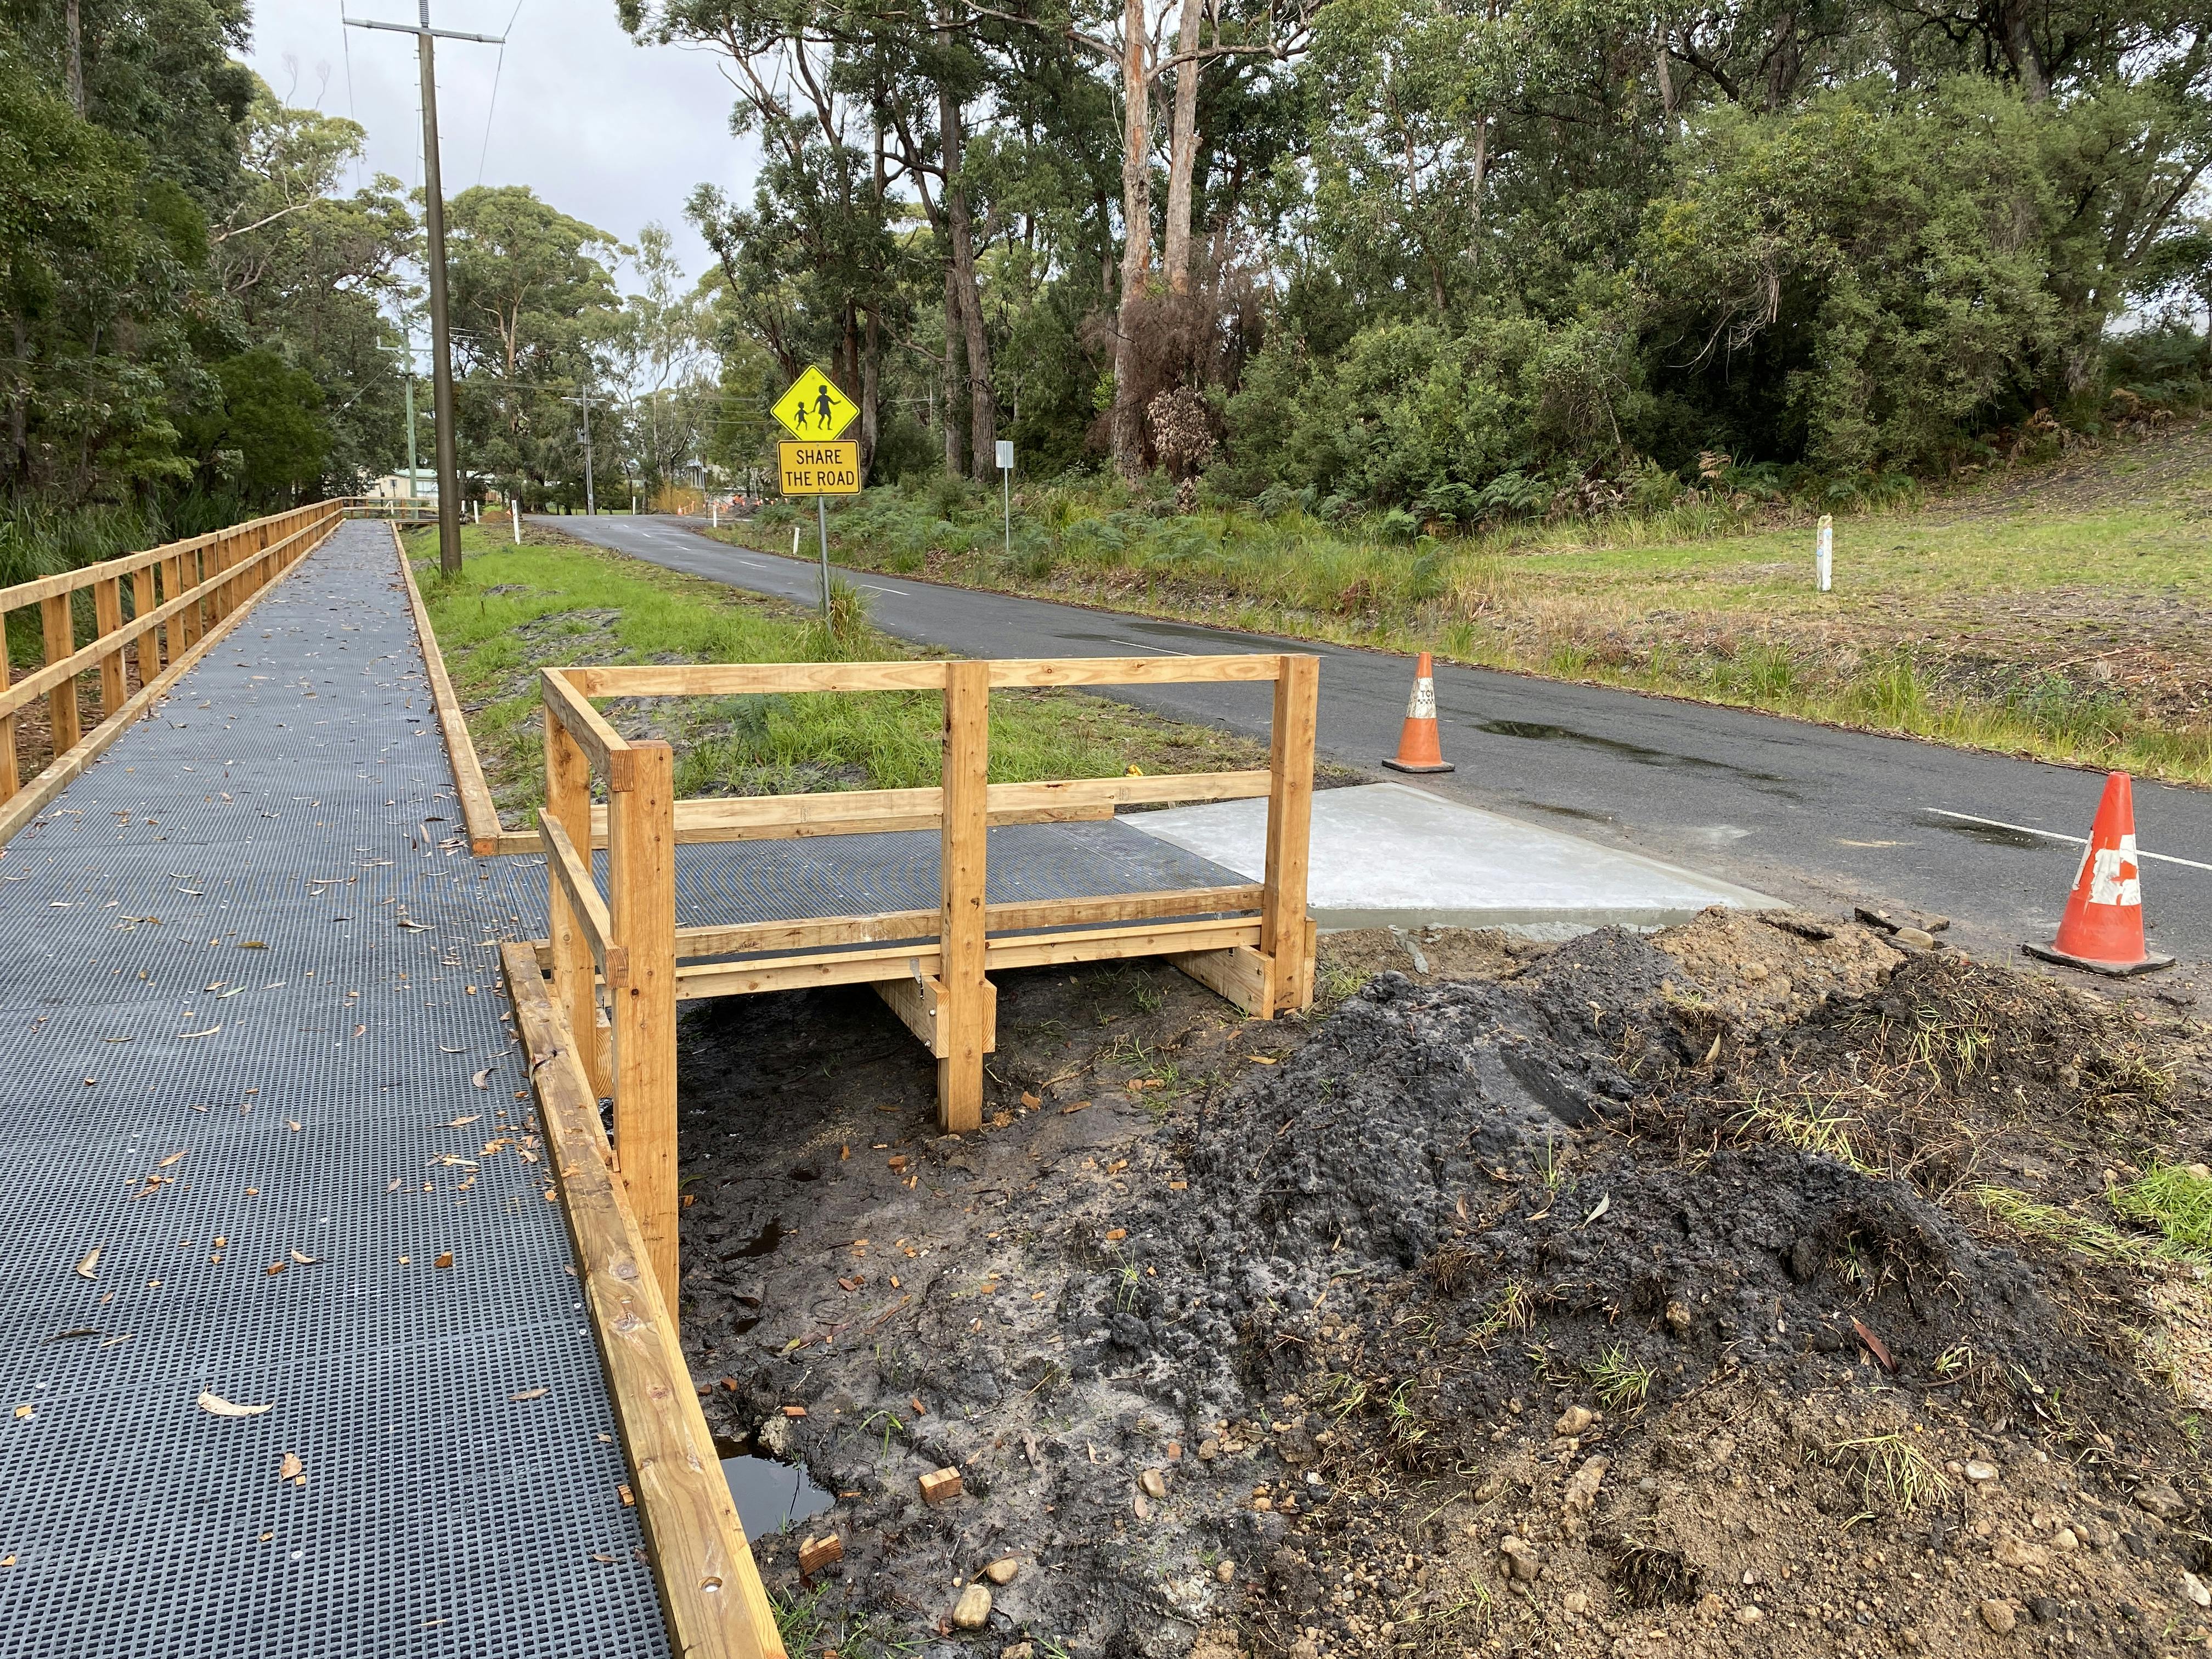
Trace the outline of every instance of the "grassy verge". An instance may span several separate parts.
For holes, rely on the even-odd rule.
[[[578,664],[734,662],[912,658],[917,653],[870,629],[857,600],[844,597],[835,637],[799,609],[531,530],[524,544],[467,527],[463,574],[448,582],[436,574],[434,531],[410,532],[404,539],[441,649],[504,822],[518,826],[543,799],[543,737],[536,673],[540,667]],[[939,776],[941,702],[935,693],[878,693],[613,701],[605,712],[625,736],[664,738],[676,746],[678,793],[688,797],[932,785]],[[1265,767],[1264,745],[1072,691],[1019,690],[993,695],[990,776],[994,782],[1121,775],[1133,766],[1150,773]]]
[[[1093,483],[1037,487],[1018,495],[1009,553],[995,496],[951,481],[870,492],[832,517],[838,556],[866,568],[1341,643],[1435,651],[1454,660],[1681,696],[2190,782],[2212,784],[2212,573],[2203,558],[2203,520],[2212,514],[2212,425],[2199,426],[1996,478],[1960,495],[1910,500],[1838,520],[1834,592],[1812,591],[1813,522],[1802,511],[1709,486],[1655,514],[1392,537],[1385,521],[1329,523],[1295,509],[1268,515],[1248,506],[1176,514],[1170,498]],[[768,551],[787,551],[792,509],[779,504],[725,533]]]

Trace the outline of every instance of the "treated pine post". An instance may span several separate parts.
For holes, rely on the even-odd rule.
[[[168,659],[173,663],[198,636],[197,605],[173,617],[166,628]],[[187,578],[187,555],[179,553],[165,564],[163,603],[177,599],[195,583]]]
[[[149,564],[133,573],[132,595],[134,620],[140,624],[136,638],[136,653],[140,686],[150,684],[161,672],[161,655],[157,626],[146,624],[143,620],[155,609],[155,566]]]
[[[988,732],[988,664],[981,661],[956,661],[946,665],[942,790],[940,959],[939,1098],[940,1128],[948,1133],[968,1133],[981,1125],[988,991],[985,975],[987,942],[987,803]]]
[[[617,1165],[672,1322],[678,1318],[675,886],[672,749],[665,743],[638,743],[611,756],[609,786],[611,930],[608,985],[613,1049],[615,1146]],[[579,848],[589,847],[588,820]]]
[[[21,787],[17,749],[17,720],[15,714],[0,714],[0,802],[11,798]],[[3,689],[13,682],[12,663],[5,649],[5,611],[0,611],[0,689]]]
[[[549,850],[549,939],[552,959],[553,1000],[568,1021],[574,1048],[598,1097],[610,1093],[608,1068],[598,1028],[595,964],[559,881],[552,872]],[[580,745],[549,709],[546,717],[546,816],[560,824],[590,866],[590,761]]]
[[[81,736],[76,680],[73,676],[54,687],[48,695],[52,755],[58,757],[76,745]],[[70,595],[64,593],[40,600],[46,664],[49,665],[70,655],[74,650],[74,629]]]
[[[1305,969],[1307,894],[1319,661],[1311,655],[1284,655],[1273,700],[1261,951],[1269,959],[1270,1007],[1276,1013],[1305,1006],[1310,1002],[1310,979]]]
[[[111,718],[125,700],[125,671],[120,632],[122,626],[120,577],[111,577],[94,584],[97,638],[104,642],[112,640],[114,648],[99,659],[102,720]]]

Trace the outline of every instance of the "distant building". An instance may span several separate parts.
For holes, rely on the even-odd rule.
[[[404,471],[397,471],[373,479],[365,493],[369,498],[380,500],[436,499],[438,491],[435,473],[427,470],[419,470],[413,475],[411,487],[410,475]]]

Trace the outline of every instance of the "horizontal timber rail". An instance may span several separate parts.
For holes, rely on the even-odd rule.
[[[355,510],[355,502],[321,501],[0,590],[0,615],[36,609],[43,647],[43,665],[19,677],[9,663],[0,696],[0,842],[12,836],[160,698],[233,627],[258,594],[295,567]]]
[[[560,1048],[576,1056],[595,1097],[612,1097],[615,1167],[669,1308],[678,1304],[675,1013],[678,1000],[841,984],[870,984],[938,1060],[939,1122],[952,1133],[975,1129],[981,1117],[984,1057],[995,1045],[995,970],[1160,956],[1261,1019],[1311,1004],[1313,945],[1305,892],[1319,663],[1310,654],[1239,656],[563,668],[542,670],[547,783],[538,835],[548,862],[549,933],[532,963],[548,976]],[[933,787],[677,801],[668,744],[625,739],[592,704],[592,698],[883,691],[939,690],[944,702],[942,781]],[[988,783],[988,702],[993,689],[1194,682],[1271,683],[1274,708],[1268,767],[1245,772]],[[1257,883],[988,904],[985,896],[989,828],[1108,818],[1118,806],[1251,799],[1267,800],[1265,878]],[[939,908],[678,927],[675,876],[678,844],[920,830],[939,836]],[[600,846],[608,853],[602,894],[592,857]]]

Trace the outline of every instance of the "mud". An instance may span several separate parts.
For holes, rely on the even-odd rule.
[[[1316,1015],[1261,1026],[1156,964],[1007,975],[983,1133],[934,1134],[932,1063],[869,993],[826,992],[708,1006],[682,1027],[686,1346],[719,1433],[801,1462],[837,1507],[755,1545],[795,1652],[1133,1656],[1512,1653],[2178,1652],[2212,1633],[2193,1421],[2174,1393],[2200,1373],[2185,1334],[2203,1316],[2201,1274],[2143,1251],[2093,1261],[1988,1199],[2025,1184],[2047,1209],[2088,1212],[2105,1176],[2197,1156],[2204,1033],[1835,918],[1711,915],[1651,939],[1606,932],[1554,949],[1444,930],[1326,939]],[[803,1537],[836,1530],[846,1559],[810,1581],[796,1567]],[[990,1613],[969,1630],[951,1613],[987,1568]],[[965,1492],[933,1508],[918,1477],[950,1466]]]

